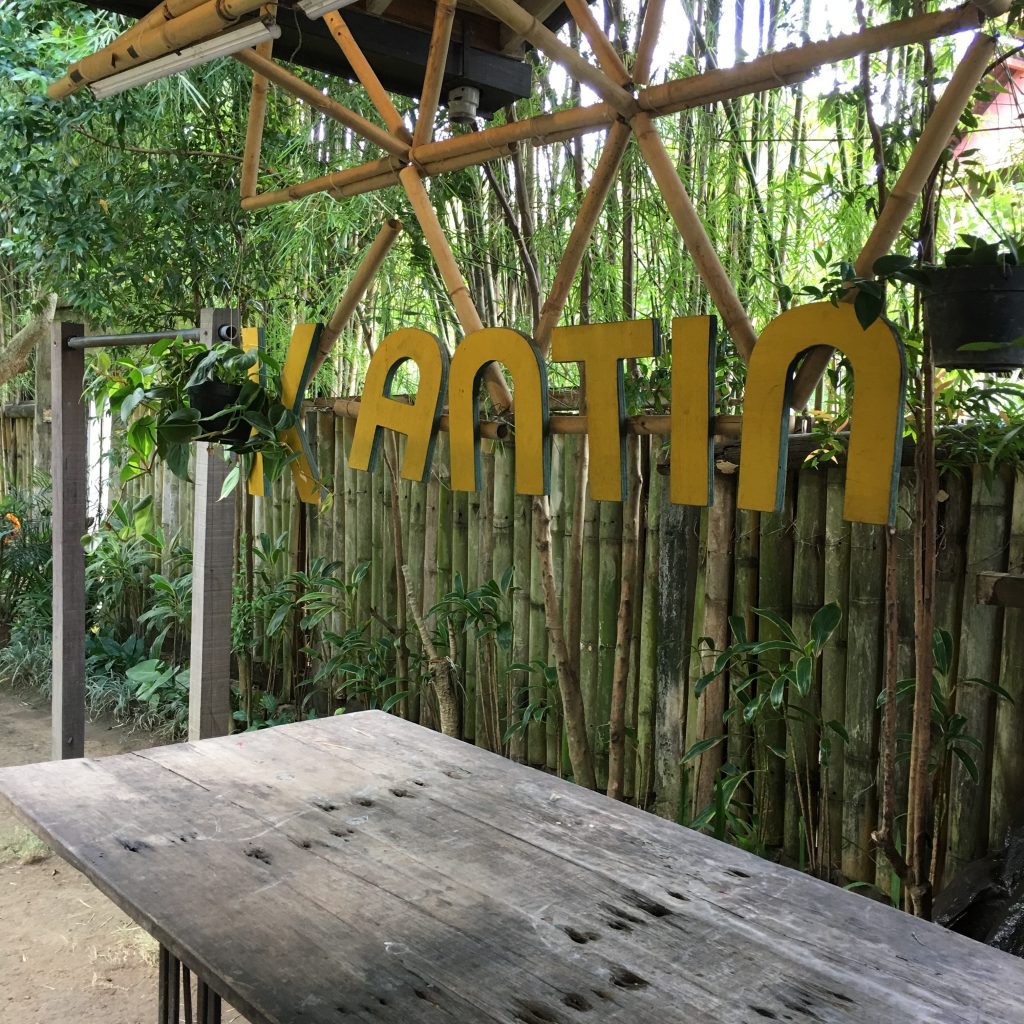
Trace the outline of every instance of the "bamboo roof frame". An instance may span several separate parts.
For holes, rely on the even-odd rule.
[[[985,20],[1006,12],[1010,0],[974,0],[954,9],[917,15],[772,53],[726,68],[648,86],[654,48],[661,32],[664,0],[649,0],[631,72],[583,0],[567,0],[567,6],[598,59],[597,67],[567,45],[514,0],[477,0],[478,5],[599,94],[601,101],[436,141],[432,137],[457,0],[438,0],[418,115],[410,133],[338,12],[325,14],[325,22],[385,126],[381,127],[327,96],[273,60],[267,45],[233,55],[255,72],[242,173],[241,207],[251,211],[325,192],[339,198],[399,185],[406,191],[462,327],[467,334],[484,326],[424,185],[424,178],[506,157],[525,139],[544,145],[605,129],[605,143],[533,333],[545,354],[627,146],[634,138],[740,356],[748,360],[758,337],[654,124],[655,117],[804,81],[825,64],[984,27]],[[256,183],[268,81],[277,85],[385,151],[385,157],[273,191],[257,192]],[[862,275],[893,244],[994,52],[995,38],[978,30],[916,145],[855,265]],[[101,51],[77,63],[49,92],[58,98],[89,82],[166,51],[169,41],[194,36],[192,26],[217,17],[219,27],[262,5],[261,17],[272,17],[273,5],[259,0],[164,0],[154,11]],[[799,409],[812,394],[832,354],[828,348],[813,349],[798,370],[793,405]],[[355,279],[359,296],[368,288],[397,232],[386,225]],[[497,413],[510,411],[513,400],[501,372],[492,363],[485,379]]]

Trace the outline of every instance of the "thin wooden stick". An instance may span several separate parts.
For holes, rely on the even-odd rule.
[[[456,6],[454,0],[437,0],[424,78],[413,135],[413,147],[423,145],[433,139],[434,125],[448,54]]]
[[[855,264],[857,274],[865,278],[871,275],[874,262],[890,249],[919,198],[930,173],[946,148],[964,110],[984,75],[996,47],[996,38],[979,33],[972,42],[937,103],[902,172],[890,193],[884,207]],[[809,401],[830,360],[833,349],[819,346],[808,355],[797,374],[793,389],[793,407],[799,409]]]
[[[483,328],[483,324],[418,171],[411,165],[403,168],[398,175],[439,269],[444,284],[464,332],[468,334]],[[503,412],[512,406],[512,395],[499,368],[492,362],[484,372],[489,394],[497,412]]]
[[[254,73],[247,123],[247,129],[240,183],[240,195],[243,200],[256,194],[269,84],[264,76]],[[260,57],[270,60],[273,48],[273,40],[269,40],[257,45],[256,52]],[[276,3],[264,5],[263,11],[264,15],[272,16],[276,14]]]
[[[243,199],[241,205],[243,210],[255,210],[300,199],[310,195],[326,192],[339,196],[358,194],[362,191],[372,191],[391,185],[398,185],[398,179],[393,158],[383,158],[304,182],[294,184],[280,190],[268,191]]]
[[[266,0],[207,0],[202,4],[172,20],[159,23],[141,33],[128,43],[116,40],[107,47],[71,65],[66,75],[49,86],[47,92],[51,99],[61,99],[85,86],[212,36],[259,8]]]
[[[338,102],[326,96],[316,88],[279,65],[250,50],[237,53],[234,57],[305,103],[344,125],[374,144],[400,158],[408,158],[409,147],[389,133]]]
[[[660,189],[697,269],[720,313],[738,352],[744,360],[749,359],[756,341],[756,332],[694,208],[676,168],[652,122],[649,114],[642,113],[633,118],[632,126],[642,153]]]
[[[591,11],[585,0],[566,0],[566,4],[574,20],[593,50],[603,71],[618,84],[625,87],[631,85],[631,78],[621,59]]]
[[[545,355],[550,349],[552,332],[561,317],[573,282],[610,189],[616,179],[617,173],[630,138],[631,128],[618,120],[609,131],[602,155],[582,201],[566,246],[534,332],[535,341]]]
[[[512,0],[479,0],[479,4],[496,18],[503,22],[566,70],[569,74],[588,85],[625,117],[630,117],[637,109],[636,100],[603,72],[589,63],[577,52],[562,42],[548,29],[532,15]]]
[[[335,11],[324,14],[323,20],[384,123],[394,136],[407,143],[412,142],[412,137],[392,101],[339,12]]]
[[[389,219],[382,226],[344,292],[333,315],[321,334],[318,349],[310,368],[310,379],[316,373],[327,357],[379,269],[402,229],[401,220]],[[374,350],[371,342],[367,339],[371,358]]]

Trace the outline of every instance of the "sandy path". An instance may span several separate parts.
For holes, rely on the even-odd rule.
[[[104,897],[87,880],[22,828],[6,808],[0,808],[0,1024],[152,1024],[156,1019],[156,943]],[[0,765],[15,765],[49,759],[50,729],[48,706],[35,699],[0,689]],[[87,726],[86,752],[94,757],[152,746],[160,741],[144,733],[129,734],[100,721]],[[235,1013],[225,1007],[224,1024],[245,1024]]]

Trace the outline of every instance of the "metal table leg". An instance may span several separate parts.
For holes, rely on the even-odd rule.
[[[180,1024],[182,1005],[184,1001],[185,1024],[193,1024],[192,972],[161,944],[159,953],[158,1008],[158,1024]],[[222,1005],[220,996],[197,975],[195,1004],[197,1012],[196,1024],[222,1024]]]

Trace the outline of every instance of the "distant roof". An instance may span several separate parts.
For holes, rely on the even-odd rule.
[[[515,100],[531,95],[531,69],[525,58],[525,42],[468,0],[461,0],[456,14],[441,97],[443,104],[450,89],[468,84],[481,90],[480,115],[486,117]],[[360,0],[342,10],[345,22],[385,87],[394,93],[417,97],[423,81],[435,6],[432,0]],[[275,58],[349,80],[356,78],[322,19],[311,20],[289,2],[278,5],[277,18],[282,33],[274,48]],[[87,8],[113,12],[136,19],[152,10],[157,0],[79,0]],[[568,9],[558,0],[524,0],[522,6],[555,31],[569,19]]]

